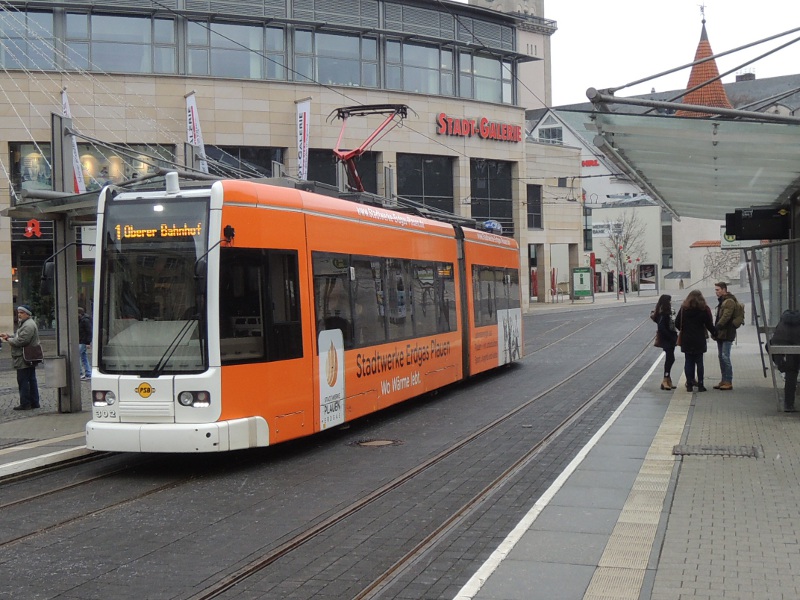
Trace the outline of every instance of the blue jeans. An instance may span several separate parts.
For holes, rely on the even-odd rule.
[[[82,375],[88,378],[91,377],[91,367],[88,359],[87,348],[87,344],[79,344],[79,348],[80,358],[82,370]]]
[[[20,396],[20,406],[26,408],[30,407],[39,408],[40,402],[35,366],[21,369],[17,369],[16,373]]]
[[[687,382],[693,382],[696,384],[704,384],[704,360],[703,353],[684,353],[685,361],[684,371],[686,376]]]
[[[730,356],[733,342],[731,341],[727,341],[717,340],[718,349],[718,353],[721,375],[721,381],[731,383],[733,376],[733,370]]]

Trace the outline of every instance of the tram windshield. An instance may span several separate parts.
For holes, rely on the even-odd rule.
[[[101,292],[99,365],[101,372],[155,376],[166,374],[201,372],[207,368],[206,333],[206,281],[203,258],[208,248],[208,199],[163,201],[110,201],[106,207],[101,269]]]

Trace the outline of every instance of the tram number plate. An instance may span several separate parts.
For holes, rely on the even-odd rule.
[[[94,419],[117,419],[116,410],[103,409],[94,409]]]

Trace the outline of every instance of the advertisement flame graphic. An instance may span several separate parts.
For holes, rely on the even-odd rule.
[[[329,347],[326,358],[326,369],[327,383],[329,387],[334,387],[337,381],[338,375],[338,356],[333,341]]]

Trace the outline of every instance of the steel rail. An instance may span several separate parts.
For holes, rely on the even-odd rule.
[[[493,430],[533,404],[575,379],[606,357],[608,352],[621,346],[645,324],[650,323],[649,318],[638,325],[606,351],[564,379],[531,398],[422,463],[400,475],[370,493],[262,555],[187,598],[186,600],[211,600],[222,595],[323,533],[374,502]],[[369,598],[374,591],[379,591],[385,587],[384,582],[395,579],[399,571],[407,567],[410,561],[414,561],[429,548],[434,538],[438,538],[463,518],[466,508],[475,506],[491,492],[488,488],[498,489],[501,485],[492,482],[434,532],[364,589],[357,598]],[[592,398],[570,414],[568,418],[544,437],[551,442],[566,426],[564,422],[570,423],[579,417],[600,394],[595,394]],[[518,471],[536,452],[529,456],[527,452],[520,464],[515,463],[497,479],[508,478]],[[613,384],[632,367],[631,363],[611,380]],[[649,340],[645,348],[652,347]],[[639,356],[647,350],[643,349]]]

